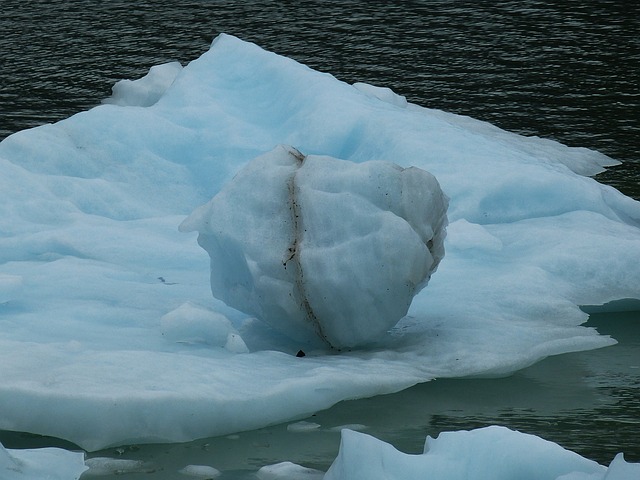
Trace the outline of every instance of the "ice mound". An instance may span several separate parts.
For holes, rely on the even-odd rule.
[[[44,479],[55,480],[74,480],[79,479],[82,473],[88,469],[84,462],[84,452],[72,452],[57,448],[25,449],[6,449],[0,443],[0,480],[40,480]]]
[[[248,349],[242,338],[233,326],[229,319],[222,314],[187,302],[179,307],[163,316],[161,322],[162,335],[168,340],[190,344],[202,344],[224,348],[233,353],[247,353]]]
[[[425,286],[444,255],[447,200],[433,175],[418,168],[403,168],[387,162],[370,161],[357,164],[323,156],[305,156],[293,148],[281,146],[251,162],[208,203],[195,211],[180,227],[182,231],[199,231],[198,241],[211,257],[211,286],[213,295],[233,307],[257,317],[297,340],[312,343],[320,338],[333,348],[353,347],[375,340],[404,317],[414,296]]]
[[[308,468],[289,462],[282,462],[277,464],[265,466],[259,469],[256,475],[259,480],[322,480],[324,477],[324,473],[318,470]]]
[[[507,374],[551,355],[612,345],[614,340],[581,325],[588,318],[578,305],[597,305],[625,298],[640,298],[640,204],[586,176],[616,162],[600,153],[509,133],[483,122],[410,104],[401,109],[386,90],[365,91],[233,37],[224,34],[216,39],[210,50],[181,69],[151,106],[143,107],[144,90],[127,105],[102,105],[59,122],[11,135],[0,146],[0,428],[57,436],[91,450],[118,444],[185,441],[299,419],[344,400],[388,393],[439,377]],[[369,346],[333,355],[321,350],[296,358],[300,345],[266,324],[211,297],[207,253],[198,245],[195,234],[180,233],[177,227],[192,211],[215,196],[249,162],[279,145],[293,145],[310,158],[331,156],[345,166],[378,159],[431,172],[449,199],[446,255],[428,286],[414,297],[406,316]]]
[[[339,455],[325,475],[324,480],[371,480],[440,478],[450,480],[511,480],[516,479],[539,480],[629,480],[640,477],[640,464],[628,464],[619,453],[607,468],[539,437],[510,430],[504,427],[492,426],[470,431],[443,432],[436,439],[427,437],[423,455],[411,455],[400,452],[392,446],[366,434],[343,430]]]
[[[219,477],[221,474],[221,472],[213,467],[205,465],[189,465],[178,471],[183,475],[193,477],[201,479],[210,480]]]

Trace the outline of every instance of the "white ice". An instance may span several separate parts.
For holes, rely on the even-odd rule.
[[[25,449],[6,449],[0,443],[0,480],[77,480],[88,467],[84,466],[84,452],[73,452],[57,448]]]
[[[640,297],[640,204],[588,177],[617,162],[596,152],[512,134],[483,122],[402,102],[384,89],[355,87],[233,37],[222,34],[204,55],[166,77],[163,85],[143,87],[123,104],[104,104],[60,122],[13,134],[0,145],[0,428],[57,436],[93,451],[110,445],[146,442],[176,442],[251,429],[300,418],[343,400],[392,392],[438,377],[507,374],[551,355],[612,345],[615,341],[581,325],[588,316],[577,307]],[[196,234],[178,233],[178,225],[198,206],[208,202],[246,163],[284,143],[308,155],[327,156],[355,163],[376,160],[431,171],[450,200],[446,254],[429,283],[414,299],[407,316],[373,345],[327,356],[321,349],[296,358],[301,343],[211,297],[208,254],[197,245]]]
[[[166,90],[173,82],[182,69],[182,65],[178,62],[172,62],[164,64],[153,66],[150,69],[148,74],[141,78],[136,80],[123,79],[117,82],[112,88],[112,96],[104,100],[103,103],[124,106],[135,106],[148,107],[156,103],[162,96]]]
[[[392,163],[376,161],[354,163],[325,156],[306,156],[292,147],[279,146],[272,151],[253,160],[209,202],[198,209],[180,225],[181,231],[199,231],[198,242],[211,256],[211,284],[213,295],[232,307],[255,316],[296,341],[334,348],[348,348],[372,342],[389,330],[406,314],[413,298],[428,282],[444,255],[447,200],[434,177],[423,170],[415,168],[404,169]]]
[[[414,480],[429,478],[456,480],[629,480],[640,478],[640,463],[626,463],[621,453],[617,455],[607,468],[539,437],[514,431],[503,427],[493,426],[470,431],[443,432],[436,438],[427,437],[423,455],[413,455],[400,452],[390,445],[366,434],[343,429],[339,455],[323,478],[327,480],[389,480],[393,479]]]
[[[318,470],[305,467],[287,461],[276,464],[265,466],[261,468],[257,471],[256,475],[259,480],[322,480],[324,477],[324,472]]]

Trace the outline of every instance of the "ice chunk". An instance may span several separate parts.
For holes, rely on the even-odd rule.
[[[249,349],[242,338],[238,333],[228,333],[227,340],[225,344],[225,349],[233,353],[248,353]]]
[[[84,462],[84,452],[73,452],[57,448],[25,449],[6,449],[0,443],[0,480],[40,480],[44,479],[55,480],[74,480],[79,479],[82,473],[88,469]]]
[[[94,457],[86,460],[86,464],[89,469],[84,476],[94,476],[117,475],[136,473],[149,473],[153,471],[153,467],[141,460],[121,459],[106,457]]]
[[[213,467],[205,465],[188,465],[182,469],[177,472],[184,475],[198,478],[203,479],[213,479],[218,477],[222,474],[220,471]]]
[[[265,466],[259,469],[256,475],[259,480],[322,480],[324,476],[324,472],[295,464],[291,462],[282,462],[277,464]]]
[[[640,478],[640,464],[627,464],[621,455],[617,456],[608,469],[560,446],[536,436],[522,433],[498,426],[492,426],[470,431],[443,432],[435,439],[427,437],[423,455],[412,455],[399,452],[392,446],[368,435],[343,429],[339,454],[325,476],[325,480],[371,480],[395,478],[406,480],[430,478],[445,478],[449,480],[511,480],[516,479],[539,480],[600,480]]]
[[[293,148],[281,146],[249,163],[227,186],[206,205],[196,210],[181,226],[182,231],[199,230],[198,241],[211,257],[211,286],[214,295],[233,307],[254,315],[294,338],[309,342],[315,334],[334,348],[352,347],[373,341],[405,316],[412,299],[427,283],[444,255],[447,200],[433,175],[418,168],[403,168],[387,162],[371,161],[357,164],[324,156],[305,156]]]
[[[321,425],[313,422],[304,421],[300,421],[287,425],[287,431],[294,432],[308,432],[315,431],[321,427]]]
[[[120,106],[137,106],[148,107],[156,103],[173,82],[182,69],[182,65],[177,61],[158,65],[151,67],[147,75],[134,81],[126,79],[118,81],[112,88],[112,96],[104,100],[103,103],[119,105]]]

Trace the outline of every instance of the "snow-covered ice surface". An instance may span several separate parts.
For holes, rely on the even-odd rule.
[[[427,437],[423,455],[411,455],[400,452],[390,445],[365,434],[343,429],[340,453],[325,476],[324,480],[367,480],[440,478],[450,480],[482,480],[486,479],[501,480],[629,480],[640,477],[640,464],[626,462],[622,454],[618,454],[607,468],[553,443],[532,435],[525,434],[502,427],[494,426],[470,431],[443,432],[436,438]]]
[[[84,452],[72,452],[57,448],[27,449],[6,449],[0,443],[0,480],[75,480],[80,478],[81,474],[89,468],[84,464]]]
[[[640,298],[640,204],[587,177],[616,162],[596,152],[509,133],[482,122],[401,102],[401,97],[383,89],[352,86],[228,35],[221,35],[206,54],[181,69],[164,68],[150,74],[149,91],[117,91],[117,105],[105,104],[56,124],[16,133],[0,143],[0,413],[0,428],[46,434],[73,441],[89,451],[110,445],[149,442],[176,442],[246,430],[302,417],[342,400],[392,392],[438,377],[506,374],[551,355],[612,345],[615,341],[581,325],[588,317],[576,305],[596,305],[623,298]],[[282,144],[293,146],[306,155],[324,155],[353,162],[380,160],[431,171],[450,200],[446,254],[426,288],[415,297],[407,316],[372,346],[334,354],[307,348],[305,358],[294,355],[306,347],[212,298],[209,283],[209,259],[193,234],[178,233],[178,225],[197,207],[209,201],[246,163]]]

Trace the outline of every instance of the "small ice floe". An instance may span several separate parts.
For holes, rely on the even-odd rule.
[[[317,430],[321,427],[321,425],[313,422],[304,421],[300,421],[287,425],[287,431],[292,432],[309,432]]]
[[[6,449],[0,443],[0,480],[77,480],[87,469],[84,460],[84,452],[73,452],[58,448],[20,449]]]
[[[177,472],[184,475],[197,478],[203,480],[213,479],[218,477],[222,474],[220,471],[213,467],[205,465],[188,465]]]
[[[259,469],[256,475],[259,480],[322,480],[324,476],[324,472],[310,468],[305,467],[291,462],[282,462],[277,464],[265,466]]]

